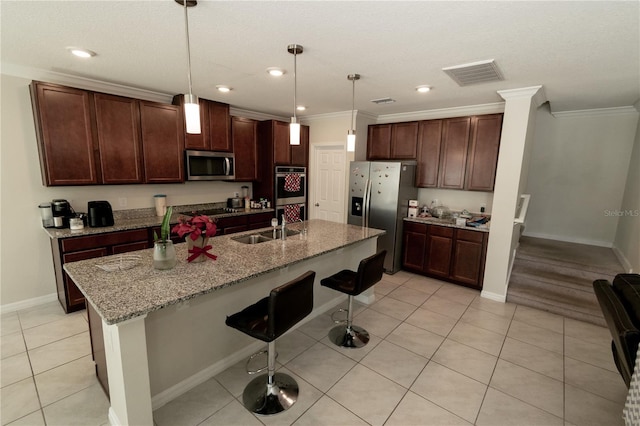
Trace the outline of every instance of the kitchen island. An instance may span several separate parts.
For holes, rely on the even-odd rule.
[[[176,245],[178,264],[174,269],[163,271],[152,269],[152,249],[135,252],[140,258],[139,264],[131,269],[113,272],[103,271],[96,266],[116,256],[65,263],[64,269],[76,283],[101,321],[111,403],[109,417],[111,424],[153,424],[152,411],[256,351],[263,343],[236,332],[224,325],[225,317],[268,295],[270,290],[310,270],[317,272],[314,290],[314,310],[307,320],[330,309],[345,298],[342,294],[319,286],[320,280],[344,268],[355,269],[361,259],[375,253],[377,238],[383,231],[318,220],[306,222],[307,232],[277,240],[250,245],[237,242],[233,238],[258,231],[214,238],[210,241],[217,260],[188,264],[186,243]],[[302,229],[304,224],[296,223],[289,229]]]

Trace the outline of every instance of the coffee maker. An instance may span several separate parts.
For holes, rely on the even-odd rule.
[[[73,209],[68,201],[63,199],[56,199],[51,202],[53,220],[55,228],[69,228],[69,219],[75,216]]]

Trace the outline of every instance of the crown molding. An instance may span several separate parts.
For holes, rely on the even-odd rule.
[[[137,88],[120,84],[102,81],[80,76],[18,65],[7,63],[1,63],[1,70],[2,74],[23,78],[65,85],[82,89],[107,93],[122,96],[157,102],[168,103],[172,102],[173,95],[168,93],[159,92]]]
[[[455,107],[402,113],[379,115],[376,121],[377,124],[393,123],[406,121],[425,120],[447,118],[474,115],[478,115],[500,113],[504,112],[504,102],[457,107]]]
[[[542,85],[514,89],[498,90],[497,92],[504,100],[510,99],[526,97],[532,98],[532,99],[536,106],[536,108],[540,106],[547,101],[546,95],[544,89]]]
[[[568,111],[550,112],[555,118],[587,117],[590,116],[615,116],[633,114],[637,115],[639,112],[635,106],[627,106],[621,107],[602,108],[583,110]]]
[[[352,111],[348,110],[349,111],[342,111],[329,113],[321,114],[308,115],[300,117],[300,120],[304,122],[310,122],[322,120],[338,119],[346,118],[350,119]],[[356,110],[356,115],[361,113]]]
[[[290,117],[279,116],[271,114],[259,112],[237,108],[230,106],[230,115],[240,117],[247,118],[259,121],[270,120],[289,121]]]

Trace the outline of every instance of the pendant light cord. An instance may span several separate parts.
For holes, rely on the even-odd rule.
[[[354,120],[355,102],[355,80],[356,82],[355,76],[352,80],[352,111],[351,130],[354,131]]]
[[[294,106],[293,111],[293,116],[295,120],[296,118],[297,102],[296,98],[297,92],[297,53],[298,52],[294,51],[294,93],[293,102]]]
[[[188,0],[183,0],[184,7],[185,25],[187,55],[188,71],[188,75],[189,95],[192,96],[192,87],[191,66],[190,43],[189,36],[188,14],[187,9],[188,11],[187,4]]]

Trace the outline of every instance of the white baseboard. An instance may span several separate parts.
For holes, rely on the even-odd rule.
[[[264,342],[258,340],[247,346],[225,358],[209,366],[204,369],[171,387],[157,394],[152,397],[152,409],[155,410],[161,407],[197,386],[214,377],[227,369],[241,360],[246,359],[251,355],[264,348],[265,344]],[[323,314],[344,301],[344,295],[340,294],[315,310],[312,313],[297,324],[291,329],[293,330],[318,316]]]
[[[507,302],[506,301],[506,295],[503,295],[483,290],[482,292],[481,290],[481,297],[489,299],[495,301],[503,303]]]
[[[626,273],[632,273],[633,269],[632,265],[631,264],[622,251],[620,251],[617,247],[613,246],[612,249],[615,255],[619,261],[622,265]]]
[[[0,306],[0,314],[3,314],[17,311],[56,301],[57,301],[57,293],[52,293],[47,295],[16,302],[3,305]]]
[[[613,243],[608,241],[594,240],[580,238],[561,236],[553,234],[549,234],[530,232],[524,231],[523,236],[529,237],[546,239],[573,243],[590,245],[609,248],[613,248]]]

